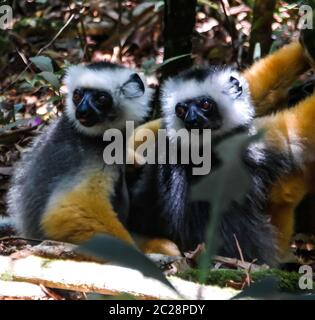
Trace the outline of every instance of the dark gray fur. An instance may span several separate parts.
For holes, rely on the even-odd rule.
[[[23,154],[21,161],[17,164],[11,182],[11,187],[8,193],[8,214],[13,217],[19,232],[24,236],[32,238],[46,238],[42,230],[40,224],[41,217],[52,194],[59,187],[67,188],[68,183],[70,189],[75,182],[80,180],[80,175],[89,169],[94,168],[102,174],[104,170],[108,170],[103,160],[103,152],[106,144],[102,140],[102,136],[96,137],[88,137],[79,132],[74,128],[65,115],[63,115],[34,141],[33,146]],[[111,165],[110,170],[117,177],[115,183],[119,185],[112,201],[114,208],[122,220],[125,220],[129,206],[123,166]]]
[[[131,187],[131,211],[128,217],[129,228],[135,232],[157,237],[166,237],[175,242],[183,252],[195,250],[197,246],[205,241],[205,234],[209,221],[209,203],[188,203],[189,187],[197,182],[199,178],[192,176],[192,164],[184,165],[160,165],[145,165],[139,181]],[[286,172],[291,166],[289,161],[283,155],[271,153],[266,150],[264,163],[259,163],[249,154],[244,155],[244,161],[252,177],[251,190],[241,204],[232,203],[223,215],[218,232],[219,255],[239,259],[240,255],[235,241],[234,233],[239,243],[245,260],[250,262],[257,259],[257,263],[265,263],[275,266],[276,260],[275,232],[265,212],[267,203],[268,190],[280,174]],[[216,170],[220,163],[214,152],[212,156],[212,170]]]
[[[146,88],[140,77],[129,70],[130,75],[129,79],[125,67],[107,62],[99,62],[84,66],[79,66],[81,79],[84,84],[84,69],[95,71],[101,71],[105,73],[95,72],[95,77],[101,77],[108,72],[116,71],[115,87],[111,88],[112,83],[107,83],[112,92],[108,94],[115,95],[117,90],[125,90],[129,95],[118,95],[115,107],[120,110],[117,114],[117,121],[112,121],[106,113],[103,119],[99,119],[97,125],[104,126],[104,131],[100,130],[94,131],[95,127],[78,126],[75,111],[76,106],[72,102],[72,91],[79,89],[74,86],[69,90],[68,103],[65,110],[70,112],[66,112],[35,139],[33,145],[23,154],[20,162],[16,165],[7,197],[8,203],[8,212],[19,234],[31,238],[46,238],[41,226],[41,221],[48,204],[57,196],[66,194],[79,184],[89,178],[89,174],[99,173],[105,180],[109,175],[114,184],[108,188],[110,193],[110,201],[121,222],[125,223],[129,208],[129,198],[127,190],[125,172],[125,165],[106,165],[103,158],[104,149],[109,142],[102,141],[105,128],[116,128],[121,129],[124,135],[126,120],[139,122],[147,114],[146,107],[150,95],[144,95]],[[66,79],[70,85],[76,83],[77,65],[67,73]],[[89,89],[108,90],[106,82],[100,87],[96,80],[96,88],[91,88],[92,82],[85,83]],[[133,114],[124,113],[129,108],[135,108]],[[144,98],[135,102],[135,98],[140,98]],[[122,79],[118,78],[121,70]],[[124,145],[126,142],[126,137],[124,137]],[[140,110],[136,109],[139,104]]]

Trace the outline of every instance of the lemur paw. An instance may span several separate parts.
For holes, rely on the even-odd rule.
[[[181,253],[179,249],[176,244],[171,241],[167,239],[161,238],[143,238],[139,241],[137,241],[138,246],[143,253],[150,254],[154,253],[157,254],[161,254],[169,256],[181,256]]]

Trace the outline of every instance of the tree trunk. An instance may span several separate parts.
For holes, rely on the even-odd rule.
[[[256,44],[259,43],[261,47],[261,52],[262,56],[268,54],[270,50],[272,42],[272,29],[273,15],[277,4],[277,0],[256,0],[254,6],[252,25],[252,29],[250,37],[250,42],[249,61],[252,61]]]
[[[165,0],[164,23],[164,30],[163,32],[165,49],[164,56],[164,61],[171,58],[186,54],[191,54],[192,50],[192,35],[195,24],[196,8],[197,0]],[[164,79],[175,74],[184,69],[189,68],[192,64],[192,58],[189,56],[172,61],[164,66],[162,70],[162,79]]]

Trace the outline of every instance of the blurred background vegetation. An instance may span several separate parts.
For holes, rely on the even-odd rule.
[[[148,75],[151,85],[157,85],[157,76],[167,76],[192,63],[231,64],[243,69],[252,62],[253,58],[257,58],[297,37],[299,16],[299,2],[268,0],[180,0],[174,1],[122,0],[114,1],[104,0],[76,1],[28,0],[26,1],[1,1],[12,6],[14,19],[10,30],[1,30],[0,35],[0,61],[1,123],[5,124],[14,119],[14,113],[26,112],[33,115],[37,114],[42,117],[46,111],[55,111],[53,107],[61,108],[59,82],[63,69],[70,64],[88,61],[108,60],[139,68]],[[39,60],[32,61],[32,56],[47,56],[52,62]],[[162,62],[175,57],[179,57],[163,68]],[[4,110],[12,111],[7,116]],[[192,52],[192,57],[184,56]]]

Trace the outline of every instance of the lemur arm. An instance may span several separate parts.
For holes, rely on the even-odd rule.
[[[271,218],[271,222],[277,229],[277,244],[279,249],[280,257],[289,248],[290,242],[294,233],[295,221],[295,210],[304,197],[307,193],[308,187],[306,176],[306,173],[301,170],[297,170],[282,177],[273,185],[268,196],[268,202],[267,213]]]
[[[290,87],[298,77],[309,68],[308,60],[302,46],[299,42],[294,42],[283,47],[275,52],[256,62],[243,73],[249,84],[250,91],[256,111],[256,116],[262,116],[272,111],[276,111],[285,102],[288,95],[288,91]]]

